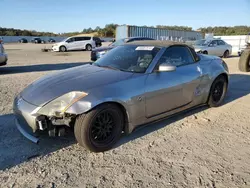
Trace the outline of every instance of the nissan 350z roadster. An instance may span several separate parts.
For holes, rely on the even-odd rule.
[[[211,107],[216,107],[222,104],[227,92],[229,78],[228,68],[224,61],[218,57],[195,53],[194,48],[182,43],[162,41],[141,41],[125,44],[107,52],[104,56],[95,62],[57,72],[41,78],[35,81],[27,87],[15,98],[13,108],[16,119],[16,126],[23,135],[30,140],[36,143],[40,140],[38,132],[47,131],[50,136],[62,135],[63,131],[66,126],[73,128],[77,142],[89,150],[95,152],[102,152],[111,149],[123,133],[130,133],[138,126],[159,120],[168,117],[185,110],[202,105],[207,105]]]

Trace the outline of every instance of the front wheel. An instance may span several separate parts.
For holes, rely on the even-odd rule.
[[[103,152],[111,149],[114,145],[119,139],[122,133],[124,122],[123,114],[119,107],[115,105],[111,104],[105,104],[99,106],[87,113],[79,116],[76,119],[74,130],[75,136],[77,141],[80,145],[93,152]]]
[[[230,51],[226,50],[223,55],[223,58],[228,58],[229,56],[229,52]]]
[[[224,77],[226,76],[218,76],[220,77],[216,78],[211,87],[209,96],[208,101],[208,105],[211,107],[216,107],[220,106],[223,102],[227,92],[228,83],[226,78]]]
[[[204,51],[203,54],[208,55],[208,52],[206,51]]]
[[[65,46],[60,46],[59,51],[62,52],[66,52],[67,50]]]
[[[86,50],[89,51],[93,50],[92,49],[92,46],[89,44],[86,45]]]

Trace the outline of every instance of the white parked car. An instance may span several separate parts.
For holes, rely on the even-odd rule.
[[[224,41],[220,39],[214,39],[210,40],[202,39],[204,40],[199,40],[194,43],[194,47],[196,52],[210,55],[218,56],[226,58],[230,56],[232,53],[232,46]]]
[[[7,54],[6,54],[2,43],[0,43],[0,66],[3,66],[7,64],[7,60],[8,60]]]
[[[94,47],[95,49],[96,45],[95,40],[93,40],[93,37],[76,36],[74,37],[70,37],[60,42],[53,45],[52,48],[53,51],[57,51],[64,52],[74,50],[84,50],[91,51]]]

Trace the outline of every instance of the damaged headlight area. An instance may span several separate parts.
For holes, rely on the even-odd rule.
[[[64,112],[76,102],[88,95],[87,93],[78,91],[73,91],[59,97],[48,103],[37,112],[39,114],[41,114],[52,117],[53,116],[59,117],[63,116]]]
[[[67,109],[69,108],[78,101],[84,97],[88,95],[87,93],[78,91],[74,91],[69,93],[68,93],[61,96],[53,100],[37,110],[36,109],[33,113],[36,117],[36,125],[38,130],[42,131],[47,130],[50,137],[51,136],[64,136],[65,132],[65,125],[69,127],[72,125],[75,115],[71,114],[66,114]]]

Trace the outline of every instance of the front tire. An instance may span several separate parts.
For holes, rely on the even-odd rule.
[[[204,51],[203,54],[208,55],[208,52],[206,51]]]
[[[59,51],[62,52],[66,52],[67,50],[68,49],[64,46],[60,46]]]
[[[227,92],[228,85],[227,78],[226,80],[225,76],[220,76],[216,78],[211,87],[209,96],[208,101],[208,105],[211,107],[216,107],[220,106],[223,102]]]
[[[99,106],[87,113],[79,116],[76,119],[74,130],[75,136],[77,141],[80,145],[93,152],[103,152],[111,149],[121,136],[124,124],[124,117],[122,112],[118,106],[111,104],[105,104]]]
[[[89,44],[86,45],[86,50],[89,51],[93,50],[92,49],[92,46]]]
[[[226,50],[223,55],[223,58],[228,58],[229,56],[229,52],[230,51]]]
[[[240,71],[245,72],[249,72],[250,70],[250,49],[245,49],[247,50],[244,50],[240,57],[239,63],[238,66]]]

